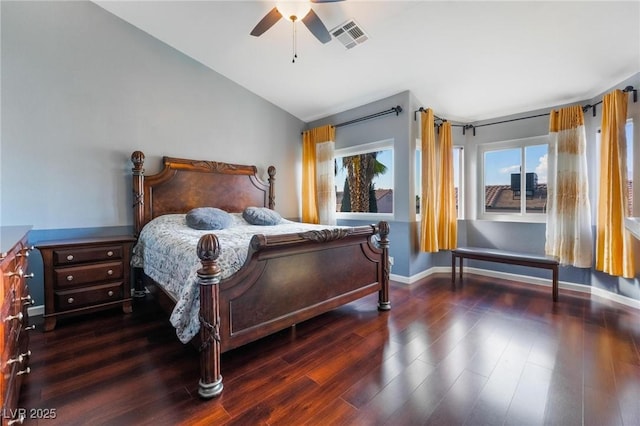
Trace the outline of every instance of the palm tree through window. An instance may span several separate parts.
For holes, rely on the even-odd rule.
[[[336,176],[336,196],[337,202],[336,211],[346,213],[393,213],[393,150],[389,148],[352,154],[353,155],[336,156],[335,160]]]

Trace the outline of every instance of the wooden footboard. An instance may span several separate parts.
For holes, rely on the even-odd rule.
[[[203,266],[198,272],[200,283],[201,358],[200,397],[209,398],[219,395],[223,389],[219,354],[328,311],[374,292],[378,292],[378,310],[390,310],[389,291],[388,235],[390,226],[384,221],[377,225],[272,236],[256,235],[252,240],[247,262],[241,270],[226,280],[220,280],[220,270],[216,263],[219,252],[219,244],[216,235],[208,234],[199,239],[198,254]],[[379,235],[379,247],[375,246],[371,239],[374,234]]]

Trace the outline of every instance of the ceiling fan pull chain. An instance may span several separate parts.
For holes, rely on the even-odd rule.
[[[292,39],[293,49],[293,54],[292,63],[295,63],[295,61],[297,57],[297,32],[296,21],[294,18],[292,21],[293,30],[292,33],[293,41]]]

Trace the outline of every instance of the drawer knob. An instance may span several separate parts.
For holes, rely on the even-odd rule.
[[[16,363],[22,363],[24,360],[25,357],[22,353],[15,358],[10,359],[6,361],[6,365],[10,365]]]
[[[17,270],[12,272],[8,273],[8,277],[12,277],[18,275],[16,276],[22,277],[24,276],[24,272],[22,268],[20,266]]]
[[[14,419],[9,421],[7,424],[8,426],[19,425],[23,424],[26,419],[26,415],[21,413],[18,417]]]
[[[109,269],[107,272],[107,274],[111,276],[112,274],[113,276],[113,270]]]
[[[66,278],[69,282],[73,281],[74,278],[73,275],[69,275]]]
[[[36,325],[34,324],[31,325],[24,328],[22,329],[25,331],[35,330],[36,329]]]
[[[110,250],[107,252],[107,256],[111,257],[112,255],[113,257],[114,252]]]
[[[31,295],[29,295],[25,297],[21,297],[20,299],[23,303],[24,306],[32,305],[36,302],[32,299]]]
[[[74,302],[74,298],[73,297],[69,297],[67,302],[70,304],[72,304]]]
[[[71,254],[70,254],[65,258],[69,261],[72,261],[74,258],[75,257]]]
[[[20,323],[23,319],[23,314],[24,313],[20,312],[16,315],[12,315],[8,316],[5,318],[5,322],[8,322],[17,319]]]
[[[23,278],[28,279],[32,278],[36,275],[33,272],[32,273],[26,274],[23,275]]]
[[[16,375],[20,375],[29,374],[31,370],[30,369],[28,366],[26,369],[22,370],[17,372]]]
[[[108,292],[108,296],[113,296],[114,294],[115,293],[111,290],[109,291]]]
[[[24,247],[15,255],[18,257],[23,257],[21,256],[28,257],[29,255],[29,251],[31,251],[35,249],[36,248],[32,245],[33,246]]]

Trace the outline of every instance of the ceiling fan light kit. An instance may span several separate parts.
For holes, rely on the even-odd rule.
[[[258,23],[253,29],[250,34],[257,38],[278,22],[283,16],[294,24],[292,30],[293,38],[293,63],[297,57],[296,22],[301,20],[308,29],[321,43],[325,44],[331,41],[331,35],[322,21],[312,8],[308,0],[302,0],[298,1],[280,1],[276,2],[276,6],[267,13]],[[332,3],[344,0],[311,0],[311,3]]]
[[[308,14],[311,9],[311,4],[306,1],[278,1],[275,6],[276,8],[284,18],[294,22],[297,20],[300,20]]]

